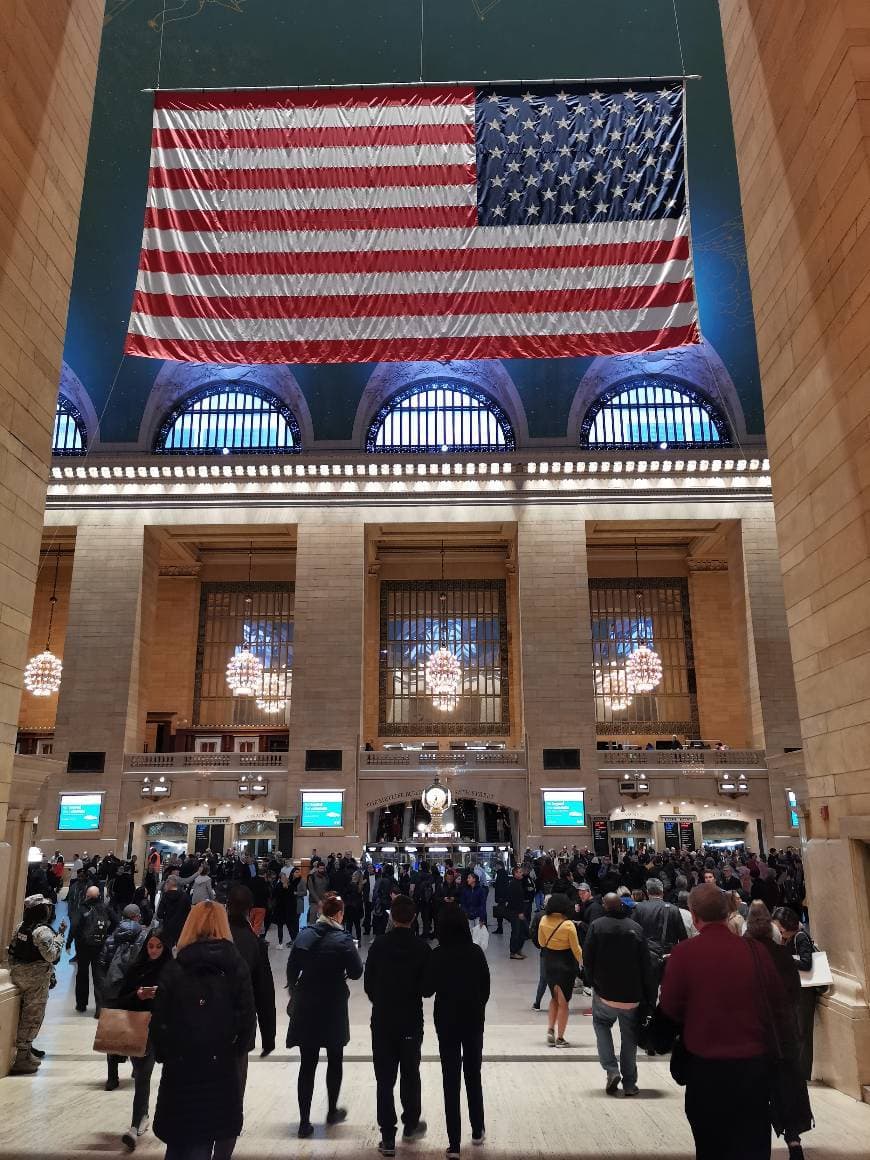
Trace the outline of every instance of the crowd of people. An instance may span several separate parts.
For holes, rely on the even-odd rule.
[[[34,1044],[64,946],[74,952],[76,1010],[88,1011],[92,988],[98,1047],[107,1054],[106,1090],[118,1088],[125,1058],[131,1061],[133,1084],[131,1123],[121,1140],[131,1152],[150,1125],[150,1087],[155,1062],[163,1064],[153,1126],[170,1160],[229,1160],[242,1127],[248,1057],[259,1029],[261,1057],[275,1051],[276,996],[266,934],[274,924],[279,947],[287,945],[288,1048],[299,1048],[297,1136],[312,1136],[311,1110],[320,1051],[326,1051],[327,1126],[347,1118],[340,1101],[344,1049],[349,1041],[348,983],[360,979],[371,1004],[371,1036],[380,1155],[395,1156],[399,1122],[406,1143],[423,1135],[420,1070],[425,997],[435,995],[434,1022],[439,1047],[449,1158],[458,1158],[461,1142],[460,1086],[464,1077],[473,1144],[486,1138],[481,1069],[490,978],[486,950],[491,935],[511,933],[503,952],[510,961],[523,960],[529,939],[540,952],[539,980],[532,1007],[539,1011],[548,991],[546,1045],[565,1049],[571,999],[577,986],[591,993],[592,1024],[607,1096],[638,1096],[638,1050],[670,1052],[672,1075],[686,1087],[686,1111],[700,1160],[753,1160],[770,1155],[771,1125],[784,1137],[792,1160],[802,1160],[801,1134],[812,1125],[806,1082],[811,1078],[813,1022],[818,990],[801,986],[801,974],[812,970],[815,947],[807,931],[801,860],[793,849],[761,857],[740,851],[631,850],[615,861],[573,848],[528,850],[512,869],[502,863],[382,865],[349,856],[313,857],[305,871],[278,853],[259,860],[238,852],[164,857],[149,849],[140,885],[134,861],[73,859],[66,898],[70,923],[53,927],[57,860],[30,881],[23,918],[9,947],[12,977],[23,994],[13,1073],[35,1075],[43,1054]],[[741,1114],[724,1125],[715,1110],[724,1090],[737,1091]],[[401,1112],[397,1117],[394,1090],[398,1078]]]

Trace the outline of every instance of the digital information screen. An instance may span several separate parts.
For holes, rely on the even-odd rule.
[[[319,790],[317,791],[302,791],[301,828],[323,829],[342,828],[343,824],[343,790]]]
[[[58,831],[97,831],[101,825],[102,793],[65,793],[60,795],[58,818]]]
[[[585,826],[585,814],[584,791],[579,789],[569,790],[542,790],[543,802],[544,826],[556,828],[581,828]]]

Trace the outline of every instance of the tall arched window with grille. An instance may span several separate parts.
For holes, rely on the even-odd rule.
[[[700,393],[676,381],[657,376],[644,376],[625,382],[609,390],[596,400],[587,413],[580,430],[580,444],[592,448],[624,450],[654,448],[726,447],[732,444],[725,417]]]
[[[258,387],[246,384],[222,383],[201,390],[183,400],[163,421],[155,438],[154,451],[158,453],[211,455],[218,454],[246,454],[256,452],[295,452],[301,450],[301,439],[298,425],[292,413],[275,395]]]
[[[85,425],[81,415],[77,409],[68,399],[61,395],[58,399],[52,438],[52,454],[64,456],[85,454],[87,450],[87,435]]]
[[[446,381],[435,381],[416,385],[393,396],[380,410],[369,427],[366,442],[366,451],[378,453],[504,452],[515,449],[514,431],[506,413],[492,398],[477,389],[461,383]]]

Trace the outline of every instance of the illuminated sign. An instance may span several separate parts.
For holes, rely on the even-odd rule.
[[[316,791],[302,791],[301,828],[324,829],[339,829],[343,827],[343,790],[318,790]]]
[[[579,789],[568,789],[566,790],[542,790],[544,822],[544,827],[563,828],[585,828],[585,814],[584,791]]]
[[[65,793],[60,795],[58,818],[58,831],[93,831],[99,829],[101,823],[102,793]]]

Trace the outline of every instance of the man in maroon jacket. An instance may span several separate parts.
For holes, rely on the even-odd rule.
[[[687,1053],[685,1110],[696,1142],[696,1160],[769,1160],[771,1152],[771,1125],[769,1101],[768,1039],[765,1028],[766,1006],[761,988],[765,988],[771,1008],[781,1009],[784,1001],[781,981],[768,954],[754,958],[749,943],[727,929],[727,896],[715,885],[700,885],[691,891],[688,904],[700,936],[676,944],[668,960],[659,1001],[666,1015],[682,1026],[682,1039]]]

